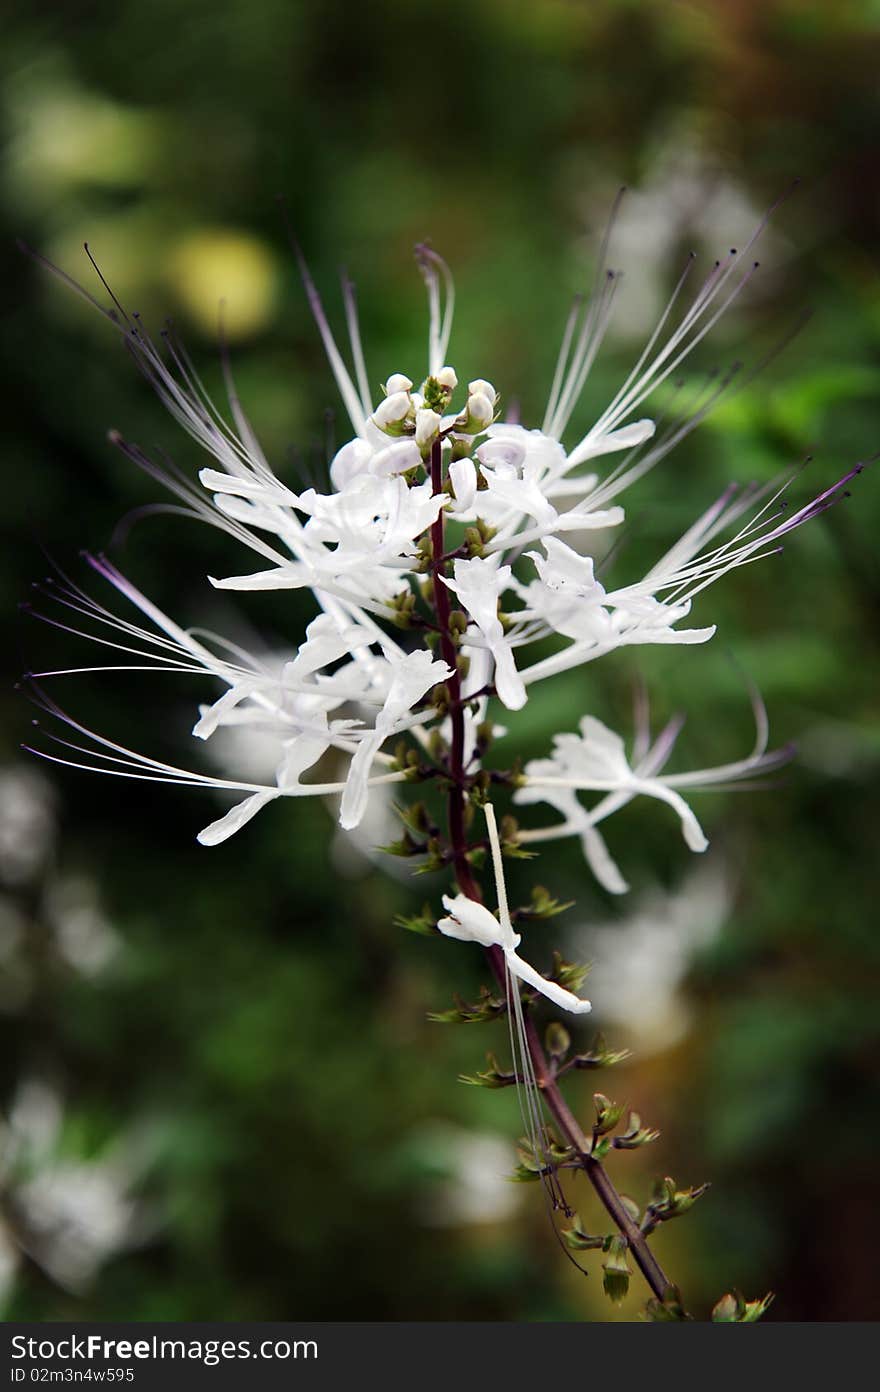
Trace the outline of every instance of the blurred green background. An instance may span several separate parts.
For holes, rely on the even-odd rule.
[[[222,849],[201,850],[193,836],[217,811],[211,797],[58,770],[19,753],[32,712],[11,686],[16,671],[54,664],[65,644],[14,611],[50,558],[81,577],[78,548],[111,546],[119,565],[185,622],[233,624],[204,575],[243,567],[232,543],[170,516],[114,527],[158,491],[105,442],[111,426],[195,469],[197,447],[179,438],[105,324],[12,248],[19,235],[89,284],[86,238],[121,298],[155,325],[171,313],[210,383],[217,385],[216,305],[225,296],[239,390],[276,469],[322,448],[325,408],[339,406],[287,247],[275,199],[281,192],[338,324],[335,272],[342,262],[358,282],[371,380],[422,368],[425,316],[411,245],[427,235],[453,264],[460,298],[451,356],[462,378],[484,374],[540,421],[569,296],[585,283],[615,188],[630,184],[610,261],[626,270],[618,319],[580,409],[587,424],[635,358],[689,245],[707,262],[746,237],[760,213],[799,175],[802,187],[772,220],[754,284],[689,367],[692,373],[762,356],[807,307],[812,319],[786,351],[626,499],[630,523],[621,568],[655,556],[732,479],[766,478],[811,451],[802,498],[879,447],[880,6],[873,0],[611,0],[317,2],[289,0],[71,0],[8,12],[3,43],[3,361],[5,478],[3,746],[0,797],[0,1302],[5,1318],[635,1319],[645,1294],[638,1283],[619,1309],[603,1299],[598,1261],[586,1281],[561,1256],[536,1189],[507,1183],[519,1126],[513,1097],[459,1086],[505,1033],[429,1025],[425,1013],[478,988],[479,963],[468,948],[395,930],[391,916],[440,897],[439,883],[382,874],[368,851],[342,847],[323,806],[276,805]],[[778,1292],[771,1319],[860,1320],[877,1316],[880,941],[877,930],[878,477],[867,471],[848,502],[791,540],[783,556],[733,576],[703,601],[696,621],[720,623],[710,648],[643,651],[544,687],[513,727],[503,753],[539,754],[588,709],[628,732],[634,677],[644,675],[658,720],[686,708],[681,767],[741,756],[752,738],[743,669],[763,690],[776,742],[798,739],[801,757],[778,790],[700,802],[712,848],[696,865],[662,808],[630,806],[607,831],[633,890],[624,901],[607,898],[567,844],[516,870],[513,894],[538,878],[577,907],[532,934],[530,956],[546,962],[551,944],[592,960],[595,1021],[632,1062],[573,1082],[570,1096],[586,1116],[594,1086],[629,1102],[663,1132],[656,1146],[612,1161],[618,1186],[644,1199],[655,1173],[713,1186],[690,1216],[657,1235],[656,1250],[699,1314],[728,1288]],[[182,686],[78,677],[52,688],[70,708],[136,746],[185,758],[195,694]],[[299,598],[247,596],[237,632],[289,650],[310,613]],[[574,1193],[586,1225],[602,1223],[588,1192]]]

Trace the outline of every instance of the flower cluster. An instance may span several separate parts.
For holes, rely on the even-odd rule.
[[[200,773],[130,750],[79,724],[38,687],[36,700],[83,741],[51,736],[65,751],[44,756],[118,775],[220,789],[238,795],[232,809],[199,833],[203,845],[221,843],[270,802],[286,797],[338,795],[341,826],[357,827],[372,787],[445,774],[467,795],[475,785],[490,699],[518,711],[535,683],[630,645],[705,643],[716,629],[688,624],[695,598],[729,571],[776,552],[787,534],[834,503],[851,473],[791,513],[782,497],[792,480],[727,489],[641,578],[622,584],[596,574],[596,537],[620,526],[625,514],[619,499],[702,421],[730,380],[722,380],[661,429],[641,411],[749,282],[755,264],[731,251],[686,299],[693,261],[688,264],[637,363],[586,434],[566,443],[567,431],[609,321],[619,277],[602,271],[592,300],[575,303],[567,323],[543,423],[537,430],[503,418],[502,398],[488,379],[473,380],[463,389],[447,360],[455,294],[447,266],[425,245],[417,250],[430,304],[426,373],[419,385],[402,371],[388,375],[377,397],[370,391],[352,287],[343,283],[353,371],[348,370],[305,262],[304,283],[353,434],[329,463],[329,486],[298,490],[277,476],[262,452],[227,370],[229,419],[216,408],[180,343],[167,333],[161,346],[117,303],[105,313],[170,412],[212,459],[195,483],[117,434],[111,437],[129,458],[170,487],[188,513],[225,531],[258,558],[257,567],[210,581],[224,591],[308,589],[317,612],[297,650],[281,669],[224,641],[184,630],[102,557],[88,557],[93,569],[139,611],[140,619],[120,617],[66,578],[48,592],[79,620],[40,615],[119,649],[126,659],[107,670],[131,668],[202,674],[216,693],[200,710],[192,734],[204,741],[220,728],[247,726],[270,736],[277,750],[275,781],[269,785]],[[575,734],[559,734],[550,758],[534,761],[511,782],[519,804],[547,803],[563,821],[521,833],[522,842],[577,835],[596,878],[612,893],[627,887],[597,827],[636,795],[661,800],[677,815],[688,847],[701,852],[707,839],[682,793],[773,768],[786,754],[768,751],[761,707],[754,753],[740,762],[694,773],[664,774],[679,726],[669,726],[654,742],[643,726],[630,761],[618,736],[587,714]],[[486,927],[459,898],[447,901],[441,932],[484,940]],[[496,941],[521,976],[512,935]],[[316,777],[330,753],[342,777]],[[581,801],[584,794],[601,795],[590,808]]]

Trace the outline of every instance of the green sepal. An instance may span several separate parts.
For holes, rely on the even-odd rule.
[[[629,1281],[632,1274],[626,1260],[628,1245],[624,1237],[617,1235],[612,1237],[608,1245],[606,1260],[602,1263],[604,1272],[603,1285],[605,1292],[614,1303],[621,1303],[629,1291]]]
[[[436,918],[430,905],[426,901],[420,914],[408,915],[399,914],[394,917],[393,922],[395,926],[423,936],[431,936],[439,933]]]
[[[376,847],[382,852],[393,856],[405,858],[423,854],[427,848],[426,843],[415,841],[406,830],[403,836],[398,840]]]
[[[410,804],[393,804],[394,811],[409,832],[415,835],[425,837],[438,834],[438,828],[423,801]]]
[[[598,1250],[607,1250],[607,1246],[611,1240],[611,1236],[597,1236],[588,1234],[582,1227],[580,1218],[576,1213],[573,1217],[573,1224],[571,1228],[562,1230],[561,1235],[567,1247],[573,1251]]]
[[[640,1216],[640,1208],[638,1203],[630,1196],[620,1192],[619,1197],[621,1202],[627,1213],[634,1223],[638,1223]]]
[[[565,960],[558,951],[553,951],[553,966],[548,978],[576,994],[580,990],[590,970],[588,965],[570,962]]]
[[[655,1298],[650,1299],[647,1303],[644,1314],[647,1320],[653,1322],[681,1322],[686,1321],[690,1318],[684,1308],[678,1286],[671,1285],[666,1288],[662,1301]]]
[[[649,1127],[642,1127],[640,1115],[635,1112],[630,1112],[626,1132],[614,1138],[613,1142],[614,1148],[625,1149],[637,1149],[658,1139],[660,1131]]]
[[[406,589],[394,596],[387,602],[390,612],[390,617],[395,626],[405,630],[411,628],[416,606],[416,595],[412,590]]]
[[[421,764],[420,755],[416,749],[407,744],[406,739],[401,739],[395,744],[393,762],[388,766],[393,771],[404,771],[414,774],[420,770]]]
[[[572,1066],[581,1069],[595,1069],[613,1066],[630,1058],[632,1052],[628,1050],[612,1051],[608,1049],[603,1034],[596,1034],[591,1049],[587,1052],[576,1056],[572,1061]]]
[[[416,875],[431,873],[444,869],[448,862],[449,857],[438,837],[432,835],[422,849],[425,859],[423,864],[415,868],[412,873]]]
[[[506,1072],[500,1068],[496,1056],[492,1053],[488,1053],[487,1058],[489,1065],[489,1069],[483,1072],[479,1072],[475,1075],[459,1074],[459,1081],[468,1085],[497,1089],[516,1085],[518,1081],[517,1075],[513,1072]]]
[[[545,1046],[548,1053],[554,1060],[561,1061],[566,1057],[571,1045],[571,1038],[565,1026],[557,1021],[553,1021],[547,1027],[545,1034]]]
[[[464,535],[464,545],[468,559],[481,558],[484,554],[484,548],[485,542],[477,527],[466,527]]]
[[[600,1137],[605,1136],[616,1128],[626,1108],[626,1104],[613,1102],[603,1094],[595,1093],[593,1099],[596,1112],[596,1120],[592,1128],[594,1137]]]
[[[650,1233],[658,1224],[683,1215],[691,1209],[695,1203],[710,1187],[708,1183],[693,1187],[677,1190],[673,1179],[668,1176],[656,1181],[653,1198],[646,1208],[642,1226],[643,1232]]]
[[[519,1163],[511,1178],[519,1182],[526,1182],[540,1177],[549,1171],[574,1159],[575,1152],[572,1146],[562,1144],[549,1128],[545,1132],[546,1142],[542,1147],[541,1153],[537,1154],[534,1146],[528,1138],[521,1138],[517,1147]]]
[[[721,1298],[713,1308],[711,1318],[712,1322],[757,1322],[763,1317],[774,1298],[773,1292],[769,1293],[759,1300],[747,1302],[739,1291],[734,1290]]]
[[[522,920],[537,920],[548,919],[564,912],[573,906],[574,901],[560,901],[551,896],[544,886],[538,885],[532,888],[530,902],[527,906],[518,908],[512,917]]]
[[[514,842],[502,843],[502,854],[505,859],[509,859],[528,860],[537,858],[538,852],[528,850]]]
[[[492,994],[488,987],[484,986],[480,990],[480,1000],[475,1003],[467,1003],[459,996],[454,997],[456,1004],[451,1010],[429,1013],[427,1019],[437,1023],[485,1023],[493,1021],[507,1012],[506,1001]]]

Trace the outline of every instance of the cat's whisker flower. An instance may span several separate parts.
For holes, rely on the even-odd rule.
[[[352,369],[346,365],[304,256],[294,244],[305,291],[355,434],[335,452],[325,486],[300,487],[275,476],[238,397],[225,340],[220,349],[228,405],[216,403],[172,328],[155,340],[113,295],[109,311],[80,291],[109,320],[171,414],[211,458],[195,480],[114,432],[112,441],[127,457],[175,494],[184,513],[224,531],[259,558],[257,568],[208,578],[217,591],[310,590],[319,616],[281,677],[247,652],[224,652],[222,638],[206,642],[165,614],[103,557],[86,559],[147,621],[146,627],[119,618],[67,583],[54,596],[87,623],[84,628],[43,612],[44,621],[88,636],[121,654],[103,669],[206,675],[222,688],[214,702],[201,707],[192,733],[202,740],[222,723],[275,722],[279,740],[298,740],[296,759],[332,749],[351,758],[340,813],[344,827],[362,818],[372,767],[395,738],[409,733],[430,764],[435,737],[449,727],[447,683],[462,666],[463,748],[473,757],[491,694],[514,712],[524,706],[534,683],[634,645],[699,645],[713,638],[714,623],[684,627],[696,597],[729,572],[778,552],[789,533],[836,503],[856,469],[797,509],[781,510],[793,475],[773,485],[726,489],[642,577],[625,583],[597,577],[590,536],[625,521],[617,499],[703,420],[737,373],[712,374],[677,417],[659,423],[636,412],[674,373],[748,284],[756,267],[747,258],[762,223],[739,254],[721,257],[685,303],[694,263],[690,257],[633,368],[609,404],[570,449],[561,440],[603,340],[621,283],[619,273],[604,268],[612,217],[590,300],[577,299],[566,322],[542,431],[500,420],[500,396],[492,379],[476,376],[463,387],[448,360],[456,296],[449,267],[427,244],[416,249],[428,297],[427,376],[392,370],[374,397],[370,388],[353,284],[343,273],[342,296]],[[695,850],[706,844],[701,828],[677,789],[735,777],[731,767],[672,779],[642,766],[657,754],[655,745],[632,765],[617,764],[605,780],[572,783],[570,770],[554,773],[556,796],[569,795],[566,815],[608,883],[623,884],[605,851],[595,823],[638,791],[670,805]],[[456,640],[437,657],[422,640],[437,627],[424,581],[456,604]],[[438,562],[433,540],[448,519],[465,528],[465,544]],[[589,815],[577,800],[588,789],[607,795]],[[558,646],[531,659],[528,649],[550,639]],[[46,674],[91,670],[45,663]],[[621,459],[604,473],[600,462],[613,453]]]
[[[623,740],[595,718],[587,716],[580,721],[580,734],[556,735],[552,757],[526,763],[521,786],[513,797],[520,805],[547,803],[562,815],[563,821],[547,827],[519,831],[519,840],[525,845],[579,835],[586,859],[598,881],[611,893],[624,893],[629,887],[595,827],[637,796],[649,796],[668,804],[679,816],[685,841],[691,851],[704,852],[709,843],[694,814],[677,790],[709,791],[767,775],[789,762],[795,752],[792,745],[769,751],[767,712],[756,690],[751,692],[756,731],[755,746],[746,758],[725,764],[681,773],[662,773],[684,723],[681,717],[674,718],[646,749],[643,743],[632,763],[625,756]],[[579,795],[592,792],[605,794],[591,809],[583,806]]]

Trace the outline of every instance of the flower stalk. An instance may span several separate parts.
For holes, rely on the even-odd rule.
[[[525,1013],[525,1040],[541,1097],[567,1145],[573,1149],[578,1167],[583,1171],[628,1248],[654,1296],[662,1303],[672,1284],[649,1246],[648,1240],[627,1209],[603,1164],[591,1155],[591,1144],[566,1100],[550,1068],[532,1015]],[[442,582],[446,567],[444,514],[441,510],[432,528],[432,594],[442,657],[454,674],[449,679],[451,736],[448,760],[449,789],[447,796],[448,831],[456,882],[461,892],[476,903],[482,903],[483,896],[468,859],[469,845],[465,825],[465,812],[468,793],[464,764],[465,726],[456,648],[450,625],[451,606],[448,587]],[[507,989],[507,973],[503,951],[495,945],[484,948],[487,960],[502,991]],[[432,446],[430,464],[433,493],[443,491],[442,446],[439,437]]]

